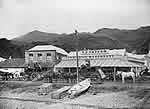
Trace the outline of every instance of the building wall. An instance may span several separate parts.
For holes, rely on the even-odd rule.
[[[146,55],[145,57],[145,61],[144,65],[150,70],[150,59],[149,55]]]
[[[50,62],[55,62],[56,60],[56,51],[26,51],[25,54],[25,62],[28,63],[43,62],[43,63]]]
[[[87,59],[85,58],[89,59],[102,58],[111,58],[122,57],[126,58],[126,50],[124,49],[113,49],[115,50],[104,49],[92,50],[86,49],[88,50],[84,49],[86,50],[81,50],[78,52],[78,56],[79,58],[83,58]],[[71,51],[67,57],[70,58],[76,58],[76,52],[73,51],[72,53]]]
[[[19,72],[24,72],[24,68],[11,68],[7,67],[9,68],[0,68],[0,71],[5,72],[15,73],[17,72],[21,73]]]
[[[28,63],[26,64],[31,63],[41,62],[44,63],[51,63],[56,64],[60,62],[63,56],[64,58],[64,55],[58,53],[54,50],[52,51],[25,51],[25,63]],[[33,56],[29,56],[32,54],[33,54]],[[37,56],[40,54],[41,54],[41,56]],[[47,55],[47,54],[51,54],[52,55]]]

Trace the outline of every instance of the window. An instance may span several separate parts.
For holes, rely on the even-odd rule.
[[[46,57],[47,59],[45,60],[50,61],[52,62],[53,61],[52,56],[52,54],[50,53],[45,54],[48,56]],[[56,57],[57,59],[57,56]]]
[[[33,54],[29,54],[29,56],[33,56]]]
[[[33,61],[33,57],[34,58],[32,53],[30,53],[29,56],[29,61]]]
[[[51,56],[51,53],[47,53],[47,56]]]
[[[38,57],[41,57],[43,55],[40,53],[39,52]]]

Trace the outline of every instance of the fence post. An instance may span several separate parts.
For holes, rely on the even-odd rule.
[[[115,83],[116,81],[116,67],[114,67],[113,77],[114,81]]]

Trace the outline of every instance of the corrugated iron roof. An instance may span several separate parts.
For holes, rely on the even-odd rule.
[[[112,50],[108,50],[109,54],[118,55],[124,56],[126,53],[126,49],[114,49]]]
[[[23,59],[25,58],[16,58],[12,59],[8,59],[2,62],[0,62],[0,68],[19,68],[22,67],[20,68],[24,67],[25,60]]]
[[[133,58],[140,59],[144,59],[145,55],[144,53],[144,55],[140,55],[129,53],[127,53],[127,56]]]
[[[68,54],[64,49],[51,45],[39,45],[37,46],[36,46],[28,50],[29,51],[43,51],[47,50],[45,51],[50,50],[56,50],[56,52],[61,54],[68,55]]]
[[[140,67],[141,65],[131,62],[124,60],[107,60],[103,62],[101,66],[102,67]]]
[[[67,61],[61,61],[58,65],[57,63],[56,67],[66,67],[64,68],[72,67],[76,67],[77,66],[77,62],[74,60],[71,60]],[[84,60],[79,60],[79,66],[80,66],[85,63]]]
[[[123,60],[115,59],[117,60],[111,59],[105,59],[99,60],[101,59],[97,60],[90,60],[91,67],[101,66],[102,67],[140,67],[141,65],[127,61],[128,60]],[[77,66],[76,61],[77,60],[64,60],[66,61],[62,61],[54,67],[58,68],[62,68],[75,67]],[[79,60],[79,66],[81,66],[85,61],[86,60]]]

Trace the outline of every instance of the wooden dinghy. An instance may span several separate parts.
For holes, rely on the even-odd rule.
[[[70,98],[72,98],[79,95],[80,94],[85,91],[89,88],[91,83],[91,79],[89,78],[87,79],[86,79],[75,85],[71,87],[69,91],[68,92],[70,96]]]
[[[51,98],[54,99],[61,99],[65,97],[66,95],[67,97],[67,93],[70,88],[70,86],[65,86],[51,93]]]

